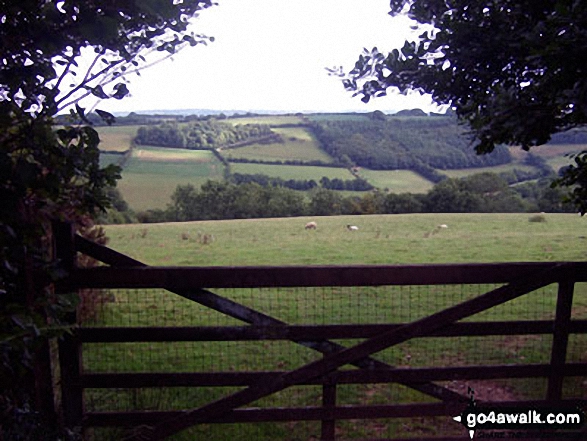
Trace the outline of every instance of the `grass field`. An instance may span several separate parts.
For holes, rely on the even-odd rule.
[[[119,165],[124,158],[124,155],[112,153],[104,152],[100,152],[100,165],[101,167],[105,167],[111,164]]]
[[[512,163],[489,167],[484,167],[463,169],[443,170],[437,170],[441,173],[451,178],[461,178],[473,175],[474,174],[489,172],[498,174],[499,173],[512,171],[513,169],[517,169],[527,171],[533,171],[536,169],[534,167],[522,164],[515,162]]]
[[[315,114],[307,115],[307,118],[312,121],[349,121],[364,120],[369,118],[369,113],[360,114],[362,113],[350,114],[338,114],[334,113],[332,114]]]
[[[243,158],[256,160],[275,161],[297,160],[302,161],[309,161],[316,160],[329,163],[334,161],[328,154],[321,150],[318,142],[312,134],[308,130],[303,127],[285,127],[271,129],[282,136],[284,141],[283,143],[262,144],[254,144],[247,146],[234,149],[223,150],[223,155],[227,158]]]
[[[348,169],[330,167],[308,166],[279,165],[265,164],[241,163],[231,163],[230,167],[233,173],[250,174],[262,174],[274,177],[279,177],[285,180],[292,179],[305,180],[309,180],[313,179],[317,182],[325,176],[331,179],[337,178],[345,180],[355,179]]]
[[[151,147],[134,148],[131,158],[126,164],[122,173],[122,179],[118,182],[118,186],[124,198],[133,210],[141,210],[159,208],[165,208],[170,201],[170,197],[177,185],[190,183],[197,187],[209,179],[222,180],[224,167],[210,151],[204,151]]]
[[[587,219],[575,215],[557,214],[545,214],[546,222],[528,222],[530,214],[419,214],[415,215],[387,215],[212,221],[143,225],[106,226],[106,231],[114,248],[152,265],[277,265],[300,264],[389,264],[577,260],[587,260]],[[183,232],[195,238],[198,233],[213,235],[215,241],[206,245],[180,238]],[[306,231],[303,227],[308,220],[318,221],[318,231]],[[449,228],[425,238],[438,224],[447,224]],[[349,223],[359,226],[359,231],[351,233],[344,226]],[[139,231],[148,231],[144,238],[139,238]]]
[[[372,170],[361,168],[358,174],[376,188],[387,189],[393,193],[425,193],[431,189],[434,184],[417,173],[407,170]]]
[[[268,125],[272,127],[276,127],[281,125],[285,125],[300,124],[303,122],[301,118],[297,116],[293,115],[268,115],[266,116],[247,117],[237,118],[229,118],[223,121],[230,123],[234,125],[259,124],[264,124]]]
[[[96,128],[100,137],[100,142],[99,147],[101,151],[125,151],[131,148],[132,141],[136,135],[139,126],[133,125],[129,126],[102,126]]]
[[[529,153],[543,158],[552,169],[556,172],[563,166],[571,164],[573,159],[568,156],[570,155],[578,153],[587,149],[587,145],[579,144],[549,144],[531,148],[530,152],[526,152],[518,147],[510,147],[510,153],[514,159],[516,161],[521,163]]]
[[[151,265],[256,265],[329,264],[383,264],[586,260],[587,221],[575,215],[546,214],[546,222],[529,222],[529,214],[416,214],[194,222],[169,224],[106,226],[111,247]],[[395,323],[415,320],[438,310],[478,295],[492,288],[485,286],[404,287],[214,290],[218,294],[290,323],[313,324],[356,323]],[[161,372],[218,371],[290,369],[320,358],[318,354],[290,342],[250,341],[237,343],[207,342],[92,344],[84,348],[86,372]],[[550,339],[542,336],[490,337],[417,339],[378,353],[376,358],[397,366],[463,366],[482,363],[548,363]],[[101,316],[88,324],[100,326],[140,326],[239,325],[237,321],[171,294],[153,290],[120,290],[112,293],[113,299],[104,304]],[[193,407],[232,392],[234,388],[157,388],[150,390],[121,389],[87,392],[87,408],[94,410],[156,409]],[[292,423],[254,425],[206,425],[188,430],[172,439],[177,440],[206,439],[239,441],[252,440],[306,440],[319,438],[319,423]],[[337,435],[344,439],[384,438],[438,434],[463,435],[463,429],[446,418],[337,422]],[[557,290],[555,286],[545,288],[482,314],[474,320],[541,320],[553,318]],[[419,402],[427,398],[402,386],[373,384],[364,386],[338,385],[337,405]],[[541,397],[546,383],[540,379],[501,381],[497,380],[453,385],[474,387],[477,393],[504,399]],[[320,405],[321,388],[301,385],[254,403],[254,407]],[[587,318],[587,286],[579,283],[576,287],[573,318]],[[568,361],[585,361],[585,338],[570,338]],[[586,396],[584,377],[564,389],[571,396]],[[316,231],[303,229],[309,219],[319,223]],[[359,231],[351,232],[344,227],[349,223],[359,225]],[[449,228],[432,233],[443,222]],[[98,439],[117,439],[116,434]],[[353,341],[340,341],[349,346]]]

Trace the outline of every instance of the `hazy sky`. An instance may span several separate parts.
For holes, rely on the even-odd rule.
[[[416,107],[425,108],[431,103],[430,99],[415,94],[408,97],[395,95],[377,99],[366,105],[343,88],[340,79],[328,75],[324,68],[343,65],[347,71],[351,68],[365,46],[370,49],[374,46],[386,51],[402,45],[405,38],[411,32],[408,19],[389,17],[389,0],[218,0],[218,5],[202,12],[193,22],[193,31],[215,37],[215,43],[185,49],[169,60],[143,71],[141,77],[132,76],[130,87],[132,96],[118,102],[111,101],[100,103],[100,108],[111,111],[171,109],[261,110],[308,111],[371,111],[376,109],[390,111]]]

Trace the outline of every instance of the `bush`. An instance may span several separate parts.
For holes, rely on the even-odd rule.
[[[528,222],[545,222],[547,221],[545,216],[542,214],[538,214],[536,215],[530,216],[528,220],[530,221]]]

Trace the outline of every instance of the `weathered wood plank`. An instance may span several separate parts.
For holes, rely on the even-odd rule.
[[[499,284],[548,270],[556,266],[559,270],[561,280],[587,281],[587,263],[568,262],[562,263],[541,263],[454,264],[448,265],[409,265],[403,266],[387,265],[365,266],[259,267],[133,267],[116,268],[102,267],[75,270],[67,282],[70,288],[78,287],[97,288],[165,288],[173,291],[197,288],[247,288],[270,287],[362,286],[465,284]]]
[[[551,375],[549,376],[547,392],[547,399],[552,402],[556,402],[560,400],[562,396],[562,389],[564,377],[560,371],[565,364],[571,318],[574,289],[574,283],[570,280],[559,283],[555,320],[554,324],[552,350],[551,353]]]
[[[354,384],[429,381],[443,381],[518,378],[547,378],[551,372],[549,364],[531,364],[529,365],[505,365],[430,368],[405,368],[366,370],[347,370],[335,371],[322,378],[314,378],[298,384],[304,385],[320,385],[330,382],[338,384]],[[269,371],[265,372],[211,372],[189,373],[118,373],[92,374],[86,373],[81,376],[81,387],[86,388],[135,388],[158,387],[210,387],[249,386],[254,383],[285,374],[285,371]],[[560,367],[560,374],[566,377],[587,375],[587,363],[570,363]]]
[[[424,404],[385,405],[359,406],[340,406],[328,409],[320,407],[290,408],[254,408],[236,409],[219,418],[210,421],[216,423],[232,423],[284,421],[316,421],[328,418],[334,418],[338,420],[357,419],[404,418],[431,416],[448,416],[455,415],[452,406],[444,403],[426,403]],[[150,424],[154,421],[176,418],[182,415],[185,411],[137,411],[133,412],[87,412],[85,423],[88,426],[134,426]],[[491,402],[496,408],[537,408],[549,406],[549,401],[526,400],[514,402]],[[586,406],[587,400],[565,400],[561,405],[576,406]],[[430,438],[435,441],[446,438]],[[463,437],[457,438],[462,441]]]
[[[392,324],[362,325],[327,325],[245,326],[205,327],[102,327],[78,328],[74,332],[83,343],[110,342],[155,342],[178,341],[246,341],[269,340],[313,340],[317,338],[330,339],[340,339],[369,338],[384,332],[392,331],[406,325],[406,323]],[[552,334],[554,325],[552,321],[496,321],[494,322],[475,322],[455,323],[431,332],[428,337],[444,337]],[[576,320],[569,323],[568,333],[587,333],[587,320]]]

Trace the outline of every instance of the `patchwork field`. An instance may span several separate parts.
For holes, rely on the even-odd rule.
[[[279,165],[265,164],[241,163],[231,163],[231,170],[233,173],[250,174],[264,174],[273,177],[279,177],[285,180],[291,179],[308,180],[314,179],[317,183],[324,175],[331,179],[337,178],[345,180],[355,179],[348,169],[330,167],[308,166]]]
[[[283,143],[261,144],[253,144],[248,146],[231,149],[223,150],[222,153],[227,159],[234,158],[241,158],[254,160],[275,161],[285,161],[289,160],[308,161],[318,160],[329,163],[334,161],[328,154],[321,150],[318,142],[315,138],[308,130],[303,127],[272,128],[272,130],[283,137]]]
[[[119,187],[123,196],[134,210],[163,208],[170,202],[169,197],[178,184],[191,183],[197,187],[209,179],[223,179],[223,165],[209,152],[198,152],[190,150],[144,146],[133,151],[131,158],[125,162]],[[231,118],[222,120],[234,124],[266,124],[282,136],[284,143],[256,144],[234,149],[223,150],[222,154],[228,158],[264,161],[314,161],[333,162],[333,158],[324,151],[310,130],[303,126],[304,118],[292,115],[270,115],[244,118]],[[237,163],[232,163],[231,171],[244,174],[263,174],[284,179],[311,179],[318,181],[323,177],[345,179],[353,179],[351,173],[346,169],[309,166],[297,166]],[[433,183],[413,172],[405,170],[384,171],[361,169],[359,174],[375,187],[397,193],[425,193],[433,187]],[[132,148],[133,140],[139,126],[97,127],[100,137],[101,165],[119,164],[124,158],[119,154]],[[509,149],[513,157],[513,163],[492,167],[473,168],[438,171],[451,178],[459,178],[482,172],[502,173],[517,169],[530,172],[538,169],[523,163],[528,154],[515,146]],[[587,145],[571,144],[541,146],[531,149],[531,153],[544,159],[556,171],[573,160],[567,155],[585,150]],[[312,120],[352,121],[366,120],[369,115],[359,114],[326,114],[322,115],[307,115],[303,117]]]
[[[376,188],[387,189],[393,193],[425,193],[433,187],[433,183],[414,172],[407,170],[372,170],[361,168],[358,174]]]
[[[132,146],[132,141],[136,135],[139,126],[102,126],[96,128],[100,137],[100,143],[99,147],[101,151],[117,151],[119,152],[128,150]]]
[[[142,210],[156,208],[165,208],[170,201],[170,196],[178,185],[184,185],[190,183],[196,187],[211,179],[222,180],[224,167],[210,151],[202,151],[153,147],[134,148],[131,158],[127,162],[122,173],[122,178],[118,183],[118,187],[131,208],[135,210]]]

